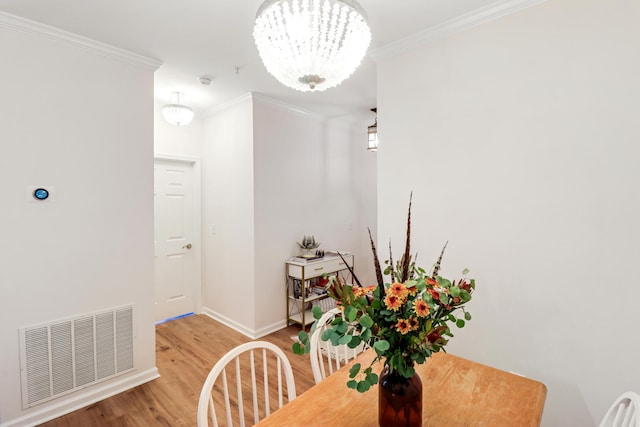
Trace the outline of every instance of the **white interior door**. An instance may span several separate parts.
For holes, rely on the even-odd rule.
[[[196,269],[194,239],[194,228],[195,219],[193,165],[185,162],[156,159],[154,167],[154,203],[155,233],[155,320],[160,321],[195,311],[196,277]]]

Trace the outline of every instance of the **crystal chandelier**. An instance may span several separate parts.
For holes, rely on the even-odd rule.
[[[268,72],[284,85],[300,91],[321,91],[338,85],[352,74],[363,58],[371,40],[371,34],[364,11],[355,0],[265,0],[258,10],[253,34],[259,53]]]
[[[172,92],[170,103],[164,106],[162,110],[163,116],[167,122],[174,125],[181,126],[188,125],[192,120],[194,116],[193,110],[189,107],[183,104],[182,105],[184,94],[177,92]]]

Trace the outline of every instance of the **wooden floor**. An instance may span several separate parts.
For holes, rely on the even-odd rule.
[[[204,315],[195,315],[161,324],[156,327],[156,363],[161,377],[155,380],[82,409],[41,425],[48,427],[88,427],[92,426],[127,427],[167,426],[175,427],[195,426],[197,403],[202,385],[211,368],[222,355],[237,345],[251,340],[245,336]],[[277,345],[284,350],[293,367],[296,385],[296,390],[298,395],[310,388],[314,383],[308,356],[294,355],[291,349],[292,337],[298,333],[299,327],[291,326],[261,338]]]

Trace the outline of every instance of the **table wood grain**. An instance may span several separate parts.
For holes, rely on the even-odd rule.
[[[456,427],[460,426],[487,427],[523,427],[540,425],[546,394],[546,386],[540,382],[481,364],[446,353],[435,353],[425,364],[416,367],[423,384],[423,427]],[[377,426],[378,402],[378,389],[376,385],[365,393],[360,393],[347,387],[348,369],[347,365],[260,422],[256,426],[293,427],[332,426],[367,427]],[[369,349],[355,360],[367,367],[375,354]],[[379,373],[383,363],[377,363],[373,368]]]

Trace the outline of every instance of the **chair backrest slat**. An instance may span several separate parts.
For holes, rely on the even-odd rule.
[[[259,410],[256,378],[255,369],[255,365],[254,352],[252,349],[250,352],[250,363],[251,373],[252,393],[253,409],[254,417],[254,424],[258,423],[259,419]],[[264,384],[267,384],[266,380]]]
[[[240,427],[245,427],[244,412],[242,389],[241,371],[240,368],[240,361],[239,357],[236,357],[235,360],[236,385],[237,393],[238,407],[239,423]],[[231,412],[230,411],[227,407],[227,412]],[[228,421],[231,422],[231,420]]]
[[[233,426],[231,415],[230,403],[230,399],[226,374],[226,370],[222,370],[223,386],[223,390],[225,406],[226,418],[227,424],[229,427]]]
[[[277,363],[277,375],[278,383],[279,407],[280,409],[283,405],[283,396],[282,375],[282,370],[280,360],[278,360]]]
[[[263,369],[265,393],[265,412],[266,416],[270,415],[270,397],[268,385],[268,364],[266,350],[263,350],[263,365],[264,369]]]

